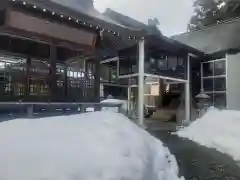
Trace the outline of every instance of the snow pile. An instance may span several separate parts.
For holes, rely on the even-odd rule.
[[[214,148],[223,153],[230,155],[235,161],[240,161],[240,112],[236,111],[226,110],[219,110],[212,107],[208,110],[206,114],[199,119],[198,119],[189,126],[177,132],[178,136],[182,137],[187,138],[200,144],[212,148]]]
[[[106,99],[100,102],[104,105],[104,104],[108,104],[117,105],[115,106],[121,105],[120,110],[120,111],[122,114],[126,114],[128,108],[128,104],[126,100],[114,99]],[[118,112],[118,107],[102,107],[102,111],[107,111]]]
[[[101,180],[180,180],[177,176],[178,172],[178,167],[174,157],[162,143],[135,125],[127,118],[120,114],[108,112],[95,112],[76,115],[36,119],[21,119],[0,123],[0,179],[5,180]]]

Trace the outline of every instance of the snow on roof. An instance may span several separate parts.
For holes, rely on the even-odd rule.
[[[106,100],[101,101],[101,103],[116,104],[117,105],[118,104],[122,104],[126,102],[125,100],[116,99],[110,98],[108,99],[104,99]]]
[[[199,30],[195,30],[185,33],[173,36],[172,38],[182,43],[197,49],[207,54],[211,54],[223,51],[226,51],[230,49],[238,49],[240,45],[240,38],[239,34],[240,24],[240,18],[236,19],[234,19],[230,21],[223,22],[223,23],[207,27],[203,27],[205,28]]]
[[[146,132],[139,128],[123,115],[109,112],[95,112],[76,115],[35,119],[19,119],[0,123],[0,165],[1,169],[0,174],[0,179],[9,180],[15,180],[19,179],[30,180],[37,180],[41,179],[48,180],[52,180],[56,179],[61,180],[119,180],[123,179],[128,180],[140,180],[144,179],[153,180],[178,180],[178,169],[176,161],[167,148],[160,142]]]
[[[219,110],[211,107],[205,115],[195,121],[189,126],[179,131],[177,134],[181,137],[187,138],[209,148],[214,148],[223,153],[230,155],[235,161],[240,161],[240,143],[239,145],[240,137],[240,133],[239,129],[240,125],[240,111],[224,110]]]

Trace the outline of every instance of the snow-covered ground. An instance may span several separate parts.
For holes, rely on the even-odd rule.
[[[189,126],[177,132],[178,136],[182,137],[187,138],[198,143],[207,147],[214,148],[223,153],[230,155],[235,161],[240,161],[240,111],[223,110],[219,110],[211,107],[205,115],[195,121]]]
[[[163,144],[143,130],[139,128],[123,115],[111,112],[91,112],[86,114],[35,119],[19,119],[0,123],[0,179],[3,180],[124,180],[179,180],[178,175],[178,167],[175,158]]]

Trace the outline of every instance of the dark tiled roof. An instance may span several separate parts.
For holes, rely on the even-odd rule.
[[[71,16],[71,17],[79,20],[84,21],[95,26],[101,25],[100,26],[101,28],[109,30],[114,32],[118,32],[123,36],[135,36],[140,37],[145,35],[144,33],[136,29],[131,28],[123,25],[117,22],[102,14],[92,7],[88,7],[84,6],[80,3],[82,1],[80,0],[25,0],[28,4],[35,5],[38,7],[44,8],[48,10],[53,11],[56,13],[60,13],[66,16]],[[20,0],[15,0],[18,1],[22,1]]]
[[[153,46],[158,48],[164,50],[171,52],[185,51],[191,53],[198,55],[203,55],[205,54],[201,52],[194,48],[188,46],[170,38],[163,36],[159,30],[157,29],[155,29],[155,31],[149,26],[134,19],[127,16],[121,14],[117,12],[110,9],[108,9],[104,14],[110,18],[125,26],[130,27],[128,28],[142,29],[149,35],[145,37],[145,38],[148,44],[152,44]],[[125,39],[126,46],[130,46],[130,42]]]
[[[154,34],[159,35],[161,34],[160,30],[156,27],[151,27],[145,24],[134,19],[119,13],[113,10],[108,8],[103,14],[108,17],[117,22],[127,27],[140,30],[144,30],[145,31],[149,34]]]
[[[203,52],[207,54],[212,54],[233,49],[239,49],[240,47],[240,19],[237,19],[230,21],[220,24],[208,27],[203,28],[205,29],[193,31],[178,35],[173,36],[172,38],[180,42],[190,46]]]

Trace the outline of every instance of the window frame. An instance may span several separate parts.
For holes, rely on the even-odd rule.
[[[215,95],[220,94],[225,94],[225,98],[227,94],[227,82],[226,75],[227,71],[226,70],[227,66],[226,62],[226,58],[221,58],[223,59],[219,59],[211,60],[212,61],[201,62],[201,92],[206,94],[211,95],[212,99],[211,102],[214,107],[216,106],[215,103]],[[215,62],[225,61],[225,74],[215,75]],[[216,79],[222,79],[220,78],[225,78],[225,90],[216,90],[215,87],[215,83]],[[212,76],[204,76],[204,64],[208,64],[206,63],[213,63],[213,67]],[[210,90],[205,90],[204,87],[204,80],[208,80],[206,79],[212,79],[212,91]],[[227,98],[225,99],[226,103],[224,104],[226,104],[225,108],[227,108]]]

